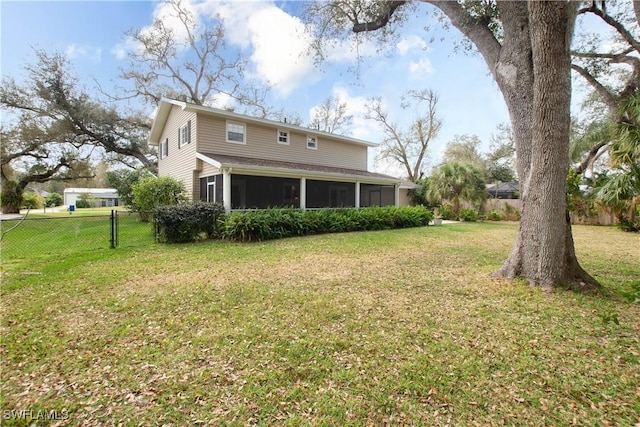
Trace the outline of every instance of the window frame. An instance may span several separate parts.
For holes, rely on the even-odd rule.
[[[168,142],[168,138],[164,138],[166,139],[160,143],[160,159],[164,159],[164,158],[168,157],[168,147],[169,143]]]
[[[277,131],[276,140],[277,138],[277,143],[281,145],[290,145],[290,135],[289,131],[285,130],[278,129]],[[284,133],[284,142],[282,139]]]
[[[225,141],[228,143],[238,144],[242,145],[246,145],[247,137],[247,127],[245,123],[229,120],[227,120],[225,127]],[[229,131],[230,133],[229,126],[239,126],[243,128],[242,137],[243,135],[242,141],[240,141],[229,139]],[[239,134],[239,132],[233,132],[231,133]]]
[[[186,124],[178,128],[178,148],[182,148],[182,147],[191,143],[191,120],[188,120]]]
[[[317,136],[313,135],[307,135],[306,138],[306,145],[307,149],[316,150],[318,149],[318,140]],[[313,144],[311,145],[310,146],[310,141],[313,141]]]

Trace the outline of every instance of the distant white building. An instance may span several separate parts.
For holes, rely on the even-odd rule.
[[[110,188],[68,188],[64,190],[64,205],[68,206],[72,205],[76,206],[78,201],[82,199],[87,199],[92,206],[97,207],[113,207],[119,205],[119,196],[116,189]]]

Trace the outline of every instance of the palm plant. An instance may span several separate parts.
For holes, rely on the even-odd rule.
[[[597,200],[604,205],[613,209],[623,227],[631,231],[640,229],[640,222],[637,217],[637,212],[640,201],[640,96],[637,95],[626,100],[620,107],[620,114],[621,120],[611,126],[612,141],[609,148],[609,163],[613,172],[608,180],[601,186],[596,195]]]
[[[428,200],[432,203],[441,203],[443,199],[451,201],[453,209],[454,217],[459,217],[461,201],[465,200],[473,203],[478,204],[484,200],[486,196],[486,187],[483,172],[476,166],[468,163],[454,162],[445,163],[436,168],[430,178],[430,184],[427,193]]]

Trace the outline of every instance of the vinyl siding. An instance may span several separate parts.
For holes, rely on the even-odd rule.
[[[206,177],[219,174],[221,173],[219,169],[205,162],[201,162],[203,163],[202,169],[199,172],[199,178]]]
[[[213,153],[247,157],[270,160],[277,160],[308,164],[339,167],[367,171],[367,147],[333,140],[322,135],[317,135],[310,129],[308,133],[289,131],[289,145],[277,144],[278,128],[245,123],[245,144],[237,144],[226,142],[226,119],[200,115],[198,119],[197,135],[198,151],[204,153]],[[318,150],[308,149],[306,145],[307,135],[317,136]]]
[[[168,137],[168,157],[158,160],[158,172],[159,176],[171,176],[183,182],[187,191],[187,197],[192,201],[194,196],[198,198],[199,188],[199,183],[194,181],[195,170],[197,169],[195,153],[197,144],[197,118],[195,113],[183,111],[179,106],[173,106],[161,135],[160,141],[164,141]],[[191,143],[178,148],[178,130],[187,123],[191,119]]]

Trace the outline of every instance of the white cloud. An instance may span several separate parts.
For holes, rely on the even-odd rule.
[[[286,98],[302,86],[309,86],[321,79],[321,71],[316,68],[310,48],[312,36],[300,18],[290,15],[270,1],[207,0],[203,1],[187,0],[185,6],[195,15],[195,26],[207,25],[208,21],[220,18],[224,22],[225,40],[230,48],[240,50],[249,61],[245,75],[248,79],[268,84],[275,96]],[[376,55],[378,49],[375,42],[367,38],[350,37],[346,40],[337,40],[333,43],[329,43],[326,55],[326,62],[329,67],[333,63],[355,63],[358,58]],[[155,7],[152,18],[161,20],[165,26],[171,28],[179,41],[186,36],[184,26],[176,16],[172,7],[164,2]],[[116,45],[111,51],[118,59],[124,59],[129,52],[141,49],[139,43],[129,38]],[[407,49],[421,45],[416,37],[407,40],[402,46]],[[154,28],[150,25],[140,30],[144,33],[151,34]]]
[[[327,48],[326,57],[328,62],[356,62],[360,56],[361,58],[378,55],[378,50],[375,41],[365,38],[351,37],[345,40],[335,40],[327,42]]]
[[[178,13],[170,3],[160,2],[153,12],[153,22],[157,20],[162,22],[163,26],[171,31],[174,39],[178,44],[185,48],[187,47],[188,34],[188,30],[183,21],[179,16]],[[197,11],[190,0],[181,0],[181,7],[193,17],[194,21],[190,22],[188,20],[187,24],[193,30],[199,27],[199,21]],[[147,35],[153,35],[155,31],[152,25],[146,27],[141,30],[142,34]]]
[[[250,52],[250,76],[264,82],[268,82],[278,96],[286,97],[301,86],[316,82],[321,75],[314,65],[314,60],[309,49],[312,39],[303,22],[297,17],[288,14],[272,2],[262,1],[228,1],[210,0],[198,5],[198,11],[211,17],[219,16],[224,20],[227,41]],[[349,38],[349,40],[330,42],[326,54],[327,62],[355,62],[358,54],[362,56],[374,55],[377,49],[375,43],[365,38]]]
[[[249,30],[253,52],[250,56],[258,78],[269,83],[276,92],[286,97],[303,83],[308,83],[317,79],[317,74],[311,57],[307,55],[310,38],[304,30],[304,24],[297,18],[289,15],[277,7],[264,8],[251,16],[247,26]]]
[[[300,19],[286,13],[271,2],[263,1],[229,1],[209,0],[197,5],[196,12],[210,19],[220,18],[224,21],[225,38],[228,43],[248,52],[250,65],[247,77],[269,84],[277,95],[286,97],[301,85],[317,79],[312,59],[306,55],[310,40]]]
[[[228,94],[220,92],[210,97],[211,98],[207,100],[206,105],[216,108],[223,109],[233,110],[236,106],[236,101]]]
[[[224,21],[225,27],[225,37],[228,42],[244,49],[251,48],[253,30],[248,27],[250,19],[256,14],[265,9],[275,8],[273,3],[265,1],[246,1],[214,0],[207,0],[197,5],[196,11],[200,14],[212,19],[219,17]]]
[[[428,50],[428,46],[426,42],[421,38],[415,35],[409,35],[400,40],[397,44],[398,51],[400,55],[406,55],[410,50],[417,49],[424,51]]]
[[[142,47],[140,43],[129,37],[126,37],[123,42],[118,43],[112,48],[110,52],[119,60],[123,60],[127,57],[128,53],[135,50],[140,51]]]
[[[433,74],[433,69],[432,64],[428,58],[422,58],[416,62],[411,60],[408,67],[411,78],[422,78],[426,74]]]
[[[65,50],[65,54],[67,58],[71,60],[76,59],[81,57],[85,57],[96,63],[100,62],[102,58],[102,48],[95,47],[86,45],[74,44],[70,44]]]
[[[170,3],[161,2],[156,7],[152,15],[152,23],[156,21],[162,22],[162,25],[172,33],[178,49],[184,49],[188,48],[187,39],[188,41],[188,31],[183,21],[179,18],[178,14]],[[111,53],[119,60],[125,59],[128,53],[133,51],[142,52],[143,48],[141,43],[126,35],[123,41],[117,44],[111,49]],[[187,11],[191,13],[194,19],[190,24],[193,31],[200,25],[196,8],[190,0],[183,0],[181,6]],[[140,29],[141,36],[153,36],[157,31],[152,24]]]

